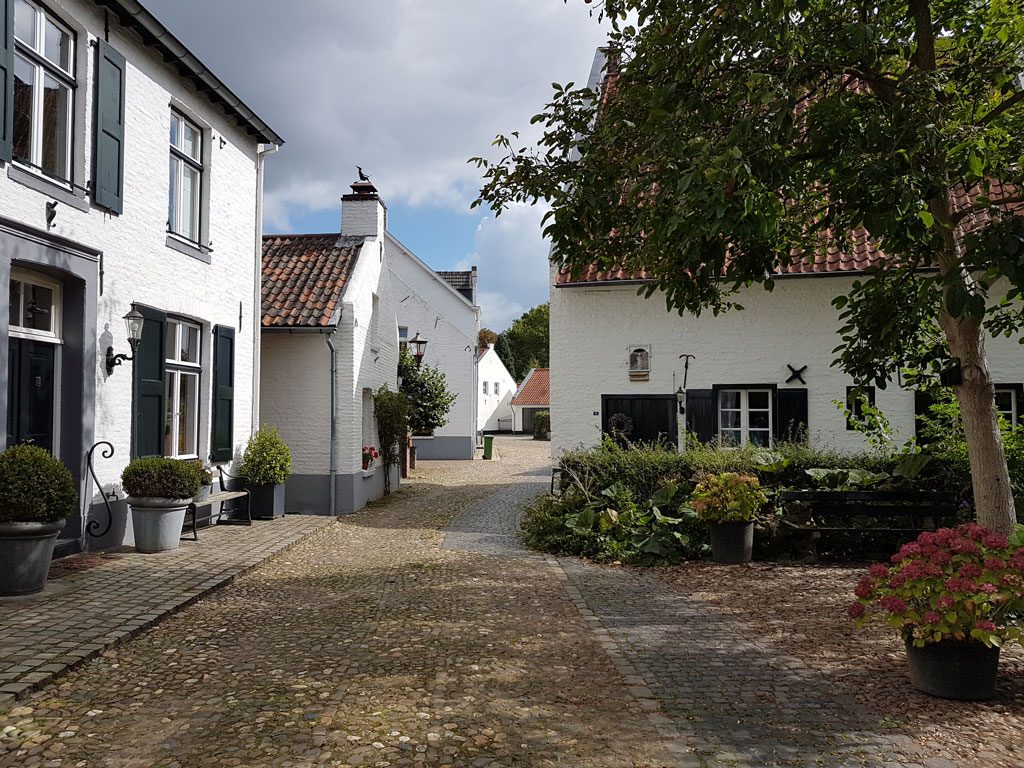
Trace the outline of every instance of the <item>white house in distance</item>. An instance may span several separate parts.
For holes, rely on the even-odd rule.
[[[533,433],[534,426],[533,421],[536,414],[543,411],[550,411],[551,406],[550,387],[550,368],[535,368],[530,370],[523,382],[519,387],[510,403],[513,414],[513,431],[517,433]]]
[[[476,270],[439,272],[433,270],[389,233],[385,233],[385,249],[398,324],[400,345],[417,336],[426,340],[424,364],[436,367],[445,374],[448,389],[456,395],[445,425],[435,430],[431,436],[414,436],[418,460],[472,460],[476,447],[477,371],[475,352],[480,329],[480,310],[476,303]]]
[[[477,414],[478,431],[483,432],[505,432],[513,430],[513,416],[511,402],[516,390],[516,383],[497,353],[494,344],[490,344],[481,351],[477,363],[479,382],[479,396]]]
[[[848,291],[859,274],[881,256],[868,245],[849,254],[822,254],[814,260],[796,261],[778,276],[773,293],[754,287],[738,299],[746,310],[698,318],[667,312],[662,300],[641,298],[636,291],[645,281],[644,275],[592,269],[576,278],[553,267],[551,274],[551,403],[553,454],[582,445],[592,446],[608,431],[626,432],[633,440],[679,439],[684,427],[704,441],[719,440],[729,444],[769,445],[804,426],[812,443],[844,449],[861,449],[867,444],[834,403],[846,403],[854,382],[832,364],[841,324],[831,299]],[[999,410],[1014,424],[1020,423],[1024,406],[1024,359],[1016,340],[998,337],[986,341]],[[902,440],[913,436],[920,399],[914,391],[893,385],[884,390],[867,389],[866,394],[885,414]],[[599,86],[604,58],[599,55],[591,76],[591,87]],[[680,391],[685,391],[685,426],[680,415]],[[687,376],[685,355],[692,355]]]
[[[379,462],[366,470],[362,468],[362,446],[379,446],[372,397],[382,385],[397,391],[398,338],[385,245],[386,208],[371,183],[357,181],[342,199],[342,228],[340,233],[265,236],[263,244],[263,301],[261,387],[261,423],[276,426],[292,452],[293,474],[286,483],[286,509],[289,513],[338,514],[359,510],[368,501],[384,495],[384,477]],[[398,467],[391,478],[392,489],[398,488]]]
[[[0,5],[0,63],[0,111],[0,170],[0,354],[0,405],[8,419],[0,448],[29,440],[50,450],[68,466],[78,482],[86,519],[72,518],[62,535],[57,554],[131,543],[131,527],[124,501],[114,503],[112,520],[89,478],[85,457],[95,442],[108,441],[114,454],[106,459],[97,450],[95,468],[104,493],[119,493],[120,472],[132,457],[154,455],[231,462],[244,446],[254,420],[254,344],[258,331],[258,248],[263,158],[268,147],[283,140],[140,4],[131,0],[63,0],[59,4],[19,0]],[[146,318],[134,356],[123,317],[135,308]]]

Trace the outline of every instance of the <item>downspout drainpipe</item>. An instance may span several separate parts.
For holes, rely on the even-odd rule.
[[[329,496],[329,510],[332,517],[336,516],[336,481],[338,469],[337,464],[337,383],[336,379],[337,367],[337,352],[333,342],[333,330],[325,335],[325,339],[330,351],[331,358],[330,373],[331,378],[330,383],[330,460],[329,479],[330,483]]]
[[[262,250],[264,195],[264,173],[266,157],[279,151],[280,146],[276,144],[262,144],[257,147],[256,212],[254,264],[254,302],[252,332],[253,379],[252,384],[251,434],[259,428],[260,406],[261,344],[262,312]]]

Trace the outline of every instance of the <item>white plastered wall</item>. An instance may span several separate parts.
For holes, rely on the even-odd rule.
[[[499,357],[492,343],[483,353],[478,362],[478,372],[480,390],[478,412],[478,424],[481,431],[511,430],[513,413],[510,403],[516,392],[516,383]],[[498,396],[494,394],[494,383],[499,384]],[[487,382],[487,393],[483,393],[483,384]]]

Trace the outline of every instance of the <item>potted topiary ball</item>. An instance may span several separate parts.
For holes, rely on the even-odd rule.
[[[753,534],[755,519],[758,512],[767,502],[767,498],[761,489],[758,479],[751,475],[728,472],[709,476],[700,482],[695,489],[689,505],[696,513],[698,518],[708,523],[713,560],[720,563],[737,564],[750,562],[752,556]]]
[[[36,593],[44,588],[57,536],[64,526],[66,519],[76,511],[78,498],[73,478],[66,466],[43,448],[31,445],[16,445],[0,454],[0,597]]]
[[[122,473],[122,482],[132,514],[132,521],[136,550],[145,553],[153,553],[176,549],[179,545],[186,510],[199,490],[201,477],[196,466],[185,461],[156,457],[133,459]]]
[[[240,471],[246,482],[246,486],[250,494],[251,516],[256,519],[273,519],[284,515],[285,491],[284,483],[291,474],[291,452],[274,427],[262,427],[250,438],[243,456],[242,466]]]

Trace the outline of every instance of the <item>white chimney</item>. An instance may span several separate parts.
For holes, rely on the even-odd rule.
[[[341,235],[348,236],[376,237],[382,241],[387,225],[387,210],[374,185],[368,181],[357,181],[351,185],[352,192],[342,197],[342,216]]]

